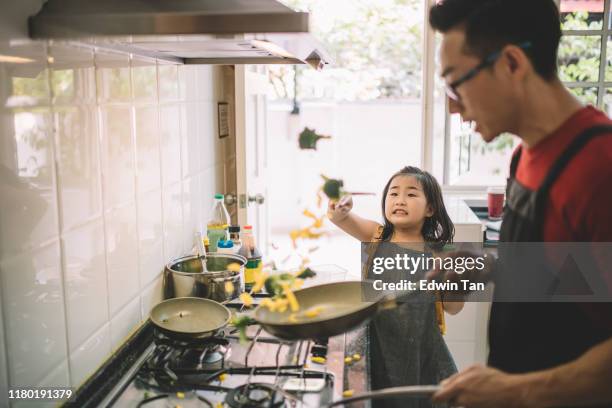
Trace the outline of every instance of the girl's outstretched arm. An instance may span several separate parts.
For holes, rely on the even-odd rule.
[[[353,205],[351,195],[343,196],[338,202],[330,200],[328,206],[327,216],[334,224],[347,233],[362,242],[367,242],[371,241],[380,225],[377,222],[363,218],[350,212]]]

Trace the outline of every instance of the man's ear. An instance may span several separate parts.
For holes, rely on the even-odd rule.
[[[528,70],[533,68],[530,61],[523,49],[515,45],[507,45],[502,52],[502,58],[504,68],[509,75],[521,79],[525,76]]]

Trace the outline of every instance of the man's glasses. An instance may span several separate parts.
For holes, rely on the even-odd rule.
[[[446,85],[446,93],[449,98],[455,101],[460,101],[461,99],[459,93],[457,92],[457,88],[464,83],[475,77],[479,72],[485,68],[493,65],[502,54],[502,50],[499,50],[492,53],[486,57],[483,61],[456,80]],[[517,46],[522,49],[526,49],[531,46],[531,42],[526,42]]]

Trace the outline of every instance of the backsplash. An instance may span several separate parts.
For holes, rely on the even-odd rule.
[[[0,337],[0,385],[7,386],[79,386],[141,322],[147,319],[150,308],[161,299],[161,271],[166,262],[190,250],[201,219],[207,218],[214,192],[225,192],[224,175],[232,154],[225,145],[231,138],[217,139],[216,104],[222,99],[222,69],[209,66],[182,66],[68,44],[27,42],[0,47],[0,54],[18,58],[0,65],[0,182],[2,202],[0,217],[0,261],[1,311],[4,323]]]

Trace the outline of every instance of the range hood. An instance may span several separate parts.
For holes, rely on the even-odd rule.
[[[309,34],[308,13],[294,11],[275,0],[48,0],[39,12],[28,20],[30,38],[67,40],[188,64],[308,64],[319,69],[331,61],[320,43]]]

